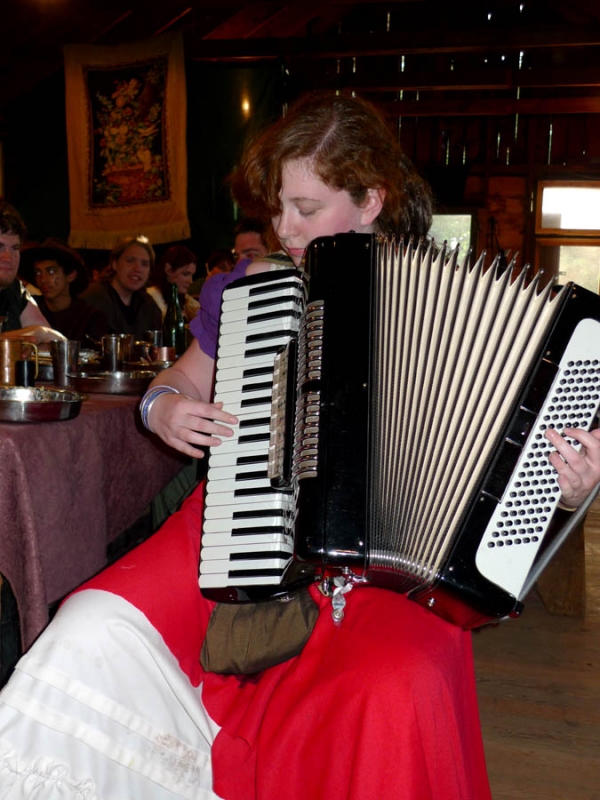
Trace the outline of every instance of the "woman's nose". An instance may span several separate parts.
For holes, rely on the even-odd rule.
[[[277,219],[277,223],[275,227],[275,232],[279,240],[289,238],[293,231],[293,223],[291,214],[283,210]]]

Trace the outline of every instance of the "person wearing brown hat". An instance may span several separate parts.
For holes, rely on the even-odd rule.
[[[87,288],[89,281],[85,265],[78,253],[58,239],[50,238],[39,244],[26,246],[21,252],[21,277],[36,286],[42,294],[36,300],[41,311],[52,327],[71,339],[92,343],[108,332],[108,324],[105,314],[80,298],[79,294]]]

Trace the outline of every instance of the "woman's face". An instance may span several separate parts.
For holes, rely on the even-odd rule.
[[[169,283],[177,284],[178,294],[182,295],[186,294],[193,280],[196,269],[196,266],[193,262],[177,269],[172,268],[170,264],[165,264],[165,270]]]
[[[116,284],[126,291],[132,292],[140,289],[147,283],[150,273],[150,257],[145,248],[137,244],[131,244],[124,251],[119,258],[112,262],[114,273],[112,280],[113,284]]]
[[[375,220],[381,209],[381,198],[378,190],[370,190],[363,206],[358,207],[347,191],[330,188],[312,171],[310,159],[300,159],[287,162],[282,168],[282,185],[280,193],[281,212],[272,219],[273,228],[279,240],[294,262],[295,266],[300,266],[307,248],[311,241],[320,236],[326,236],[353,231],[360,233],[373,232]]]

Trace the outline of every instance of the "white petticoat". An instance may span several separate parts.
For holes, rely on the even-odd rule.
[[[171,800],[178,798],[216,800],[212,788],[211,747],[219,728],[209,717],[201,701],[201,688],[192,687],[161,637],[140,611],[118,596],[98,590],[88,590],[69,598],[49,627],[19,663],[14,675],[0,694],[0,800]]]

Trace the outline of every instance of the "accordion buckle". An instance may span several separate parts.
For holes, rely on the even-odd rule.
[[[345,595],[353,589],[355,585],[368,583],[368,579],[353,573],[347,566],[342,569],[342,574],[336,575],[333,579],[329,576],[325,576],[319,585],[319,589],[323,595],[331,597],[332,605],[332,619],[335,624],[340,624],[344,618],[345,612],[346,600]]]

